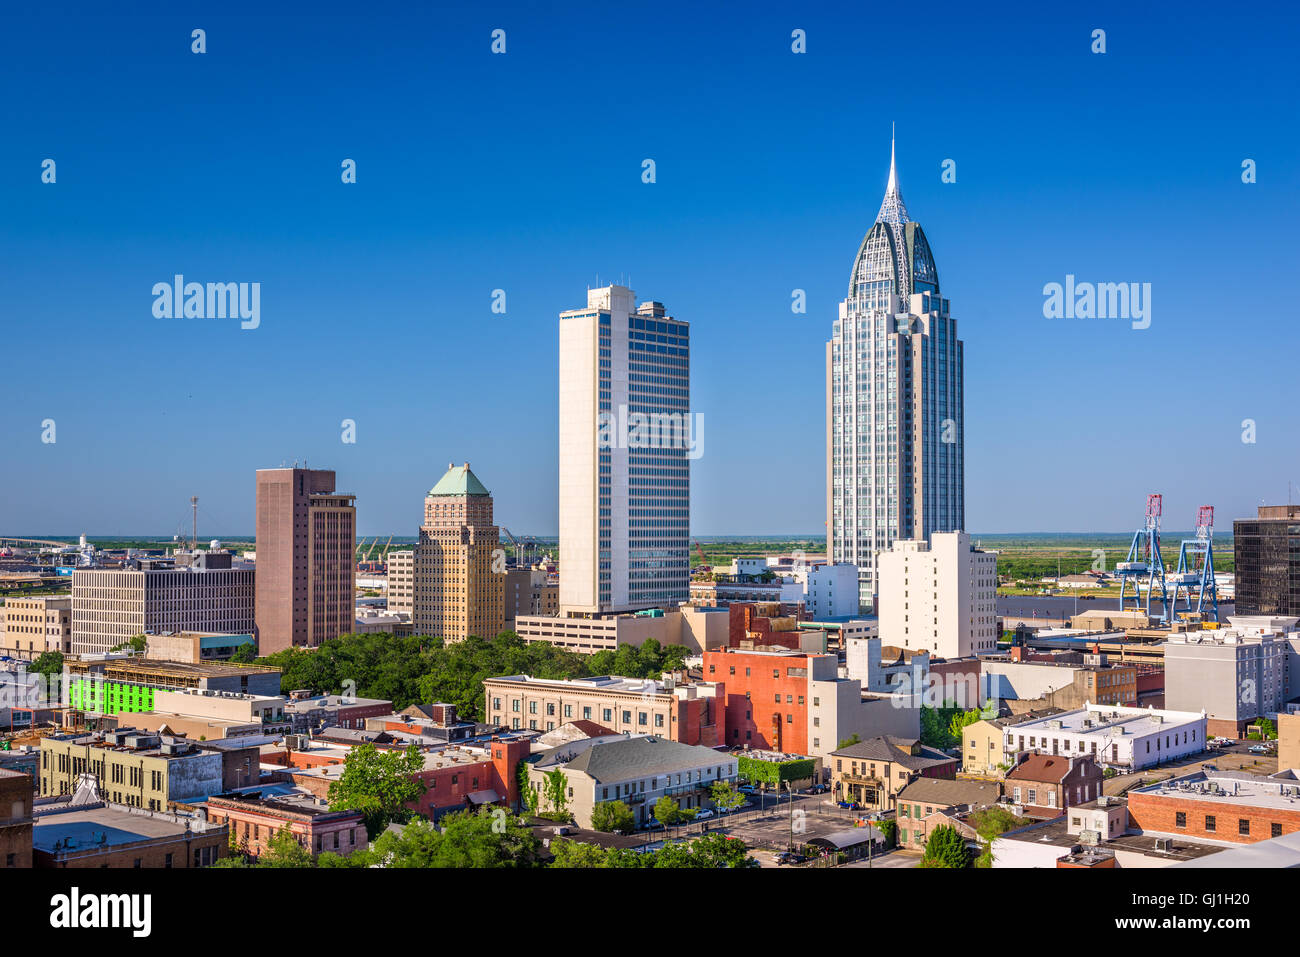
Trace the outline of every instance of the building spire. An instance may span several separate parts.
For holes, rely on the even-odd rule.
[[[887,186],[883,202],[877,217],[877,222],[883,222],[896,225],[908,222],[909,218],[899,187],[896,169],[894,127],[891,123],[891,159]]]

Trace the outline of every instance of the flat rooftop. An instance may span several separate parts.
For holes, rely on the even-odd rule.
[[[82,809],[42,809],[36,814],[33,829],[33,849],[51,853],[76,853],[93,850],[107,850],[115,846],[169,838],[182,839],[188,822],[191,832],[200,832],[217,827],[199,819],[182,819],[177,816],[121,806],[103,804]]]
[[[664,681],[653,679],[638,679],[610,675],[568,679],[549,679],[539,678],[524,674],[492,677],[490,681],[505,681],[542,687],[551,687],[563,689],[609,692],[627,692],[641,694],[648,692],[661,693],[665,691]]]
[[[84,659],[67,661],[67,666],[70,672],[78,674],[101,671],[106,674],[120,674],[129,672],[144,676],[223,677],[244,675],[279,674],[281,669],[254,665],[242,666],[211,662],[190,663],[133,657],[107,660]]]
[[[1102,851],[1131,851],[1164,858],[1174,862],[1186,862],[1221,852],[1230,845],[1198,841],[1189,841],[1182,835],[1126,834],[1105,840],[1095,846]],[[1079,836],[1068,832],[1068,818],[1063,815],[1042,823],[1003,834],[999,839],[1030,843],[1051,845],[1061,849],[1063,857],[1075,846],[1083,846]],[[1156,838],[1166,841],[1167,850],[1155,852]]]
[[[1036,729],[1065,732],[1080,735],[1103,734],[1108,737],[1117,732],[1127,735],[1140,736],[1180,727],[1184,725],[1205,720],[1205,716],[1199,713],[1166,711],[1105,705],[1090,705],[1086,708],[1069,711],[1017,724],[1017,732],[1026,732]]]
[[[1245,772],[1200,770],[1191,774],[1165,780],[1149,786],[1133,789],[1130,794],[1148,795],[1170,799],[1222,804],[1226,806],[1245,806],[1271,810],[1300,811],[1300,779],[1291,771],[1282,772],[1276,776],[1260,776]]]

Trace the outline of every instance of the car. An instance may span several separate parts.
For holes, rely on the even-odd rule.
[[[700,809],[696,814],[694,818],[696,820],[701,820],[711,818],[716,815],[713,810],[705,808],[706,809]]]
[[[1250,753],[1263,754],[1267,754],[1271,752],[1270,748],[1262,744],[1258,744],[1252,746],[1248,749]]]
[[[739,792],[747,794],[756,794],[758,789],[751,785],[746,784],[744,785],[740,785],[737,789]]]
[[[658,819],[650,818],[644,826],[646,830],[657,830],[664,829],[665,825],[657,820]]]
[[[1232,739],[1224,739],[1220,738],[1222,739],[1217,739],[1217,745],[1220,747],[1227,747],[1234,746],[1237,742]]]
[[[778,853],[775,857],[776,865],[795,864],[800,864],[804,863],[809,859],[802,855],[794,852],[784,851]]]

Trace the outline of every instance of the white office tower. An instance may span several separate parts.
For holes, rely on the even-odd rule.
[[[875,568],[876,555],[900,539],[927,539],[933,532],[961,530],[964,526],[963,346],[949,312],[949,301],[941,297],[934,259],[921,225],[910,221],[900,191],[891,146],[891,165],[884,201],[854,260],[848,291],[827,346],[827,511],[828,561],[858,566],[862,604],[871,604],[879,584]]]
[[[933,657],[954,658],[996,651],[996,552],[986,552],[975,548],[966,532],[934,533],[929,541],[897,540],[889,551],[879,553],[879,634],[883,644],[930,652]]]
[[[561,615],[590,614],[675,606],[689,597],[689,464],[699,437],[689,412],[689,325],[667,315],[661,302],[645,302],[635,308],[633,291],[620,285],[588,290],[587,308],[561,312],[559,363],[559,602]]]

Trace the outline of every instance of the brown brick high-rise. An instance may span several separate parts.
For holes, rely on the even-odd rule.
[[[317,647],[324,641],[355,630],[355,495],[335,493],[335,471],[298,468],[258,469],[256,493],[256,628],[260,653],[264,655],[294,646]]]

